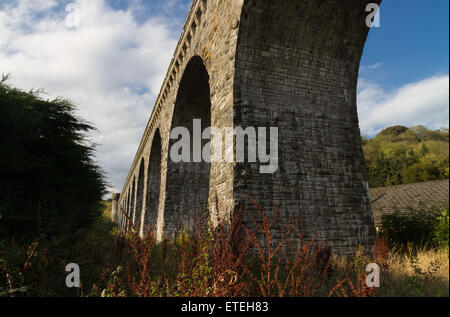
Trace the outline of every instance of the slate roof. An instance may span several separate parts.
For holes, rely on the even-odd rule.
[[[370,196],[372,203],[372,211],[374,215],[376,225],[379,225],[381,220],[381,215],[384,213],[391,213],[397,210],[401,212],[410,212],[411,209],[432,210],[448,206],[449,202],[449,180],[442,180],[419,183],[376,188],[370,188]]]

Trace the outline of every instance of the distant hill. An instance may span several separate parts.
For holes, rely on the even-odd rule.
[[[417,126],[408,128],[403,126],[394,126],[381,131],[377,136],[372,139],[363,137],[363,150],[369,175],[369,184],[371,188],[414,183],[435,180],[448,179],[449,175],[449,129],[443,129],[434,131],[421,126]]]

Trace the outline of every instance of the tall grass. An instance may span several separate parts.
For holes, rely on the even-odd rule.
[[[270,216],[254,201],[254,211],[247,211],[248,218],[241,209],[227,222],[220,222],[216,227],[203,217],[195,221],[194,229],[180,231],[175,238],[156,243],[155,227],[148,226],[145,237],[139,237],[130,220],[127,232],[120,232],[111,222],[107,212],[93,227],[80,230],[72,236],[56,240],[46,236],[32,243],[22,245],[14,241],[0,240],[0,296],[87,296],[188,297],[266,297],[357,296],[449,296],[449,270],[448,247],[439,249],[414,246],[410,244],[405,247],[392,246],[387,237],[379,237],[373,247],[370,255],[358,250],[351,256],[339,257],[317,239],[307,240],[302,236],[299,218],[289,218],[281,224],[277,207]],[[81,269],[81,289],[68,289],[65,285],[65,266],[69,263],[78,263]],[[366,274],[365,269],[368,263],[378,263],[381,268],[381,287],[377,289],[367,287],[365,283]]]

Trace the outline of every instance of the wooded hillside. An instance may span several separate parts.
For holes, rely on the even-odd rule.
[[[369,174],[369,184],[371,188],[420,182],[441,179],[445,179],[449,177],[449,129],[443,129],[434,131],[421,126],[417,126],[409,128],[402,126],[394,126],[386,129],[381,132],[375,137],[369,140],[367,137],[363,137],[363,150]]]

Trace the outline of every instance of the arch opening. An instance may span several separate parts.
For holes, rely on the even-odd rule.
[[[145,170],[145,162],[142,158],[139,170],[139,174],[137,183],[136,206],[134,219],[135,229],[140,230],[142,210],[143,206],[144,198],[144,192]]]
[[[131,213],[131,191],[129,187],[128,191],[127,200],[127,205],[126,214],[127,216],[125,220],[125,230],[128,230],[129,224],[129,220]]]
[[[131,221],[130,226],[134,226],[135,224],[135,217],[134,219],[135,214],[136,200],[135,202],[136,190],[136,177],[133,177],[132,187],[131,192],[131,198],[130,211],[129,216]]]
[[[158,216],[159,202],[160,191],[161,181],[161,138],[159,130],[156,130],[153,140],[151,150],[149,161],[148,169],[147,188],[147,196],[145,216],[144,223],[144,230],[147,230],[149,226],[154,230],[156,230],[157,220]]]
[[[169,155],[167,174],[166,196],[164,216],[164,233],[170,237],[177,233],[180,229],[193,227],[194,219],[206,214],[209,195],[210,175],[211,164],[202,159],[198,162],[194,162],[195,154],[201,154],[203,148],[208,144],[209,140],[202,140],[200,149],[194,144],[194,120],[201,120],[201,131],[211,126],[211,103],[209,81],[209,75],[201,57],[195,56],[189,62],[184,72],[179,88],[175,104],[172,122],[172,129],[180,127],[185,128],[189,131],[190,139],[190,161],[175,163]],[[170,140],[169,147],[169,154],[173,147],[180,140]]]

